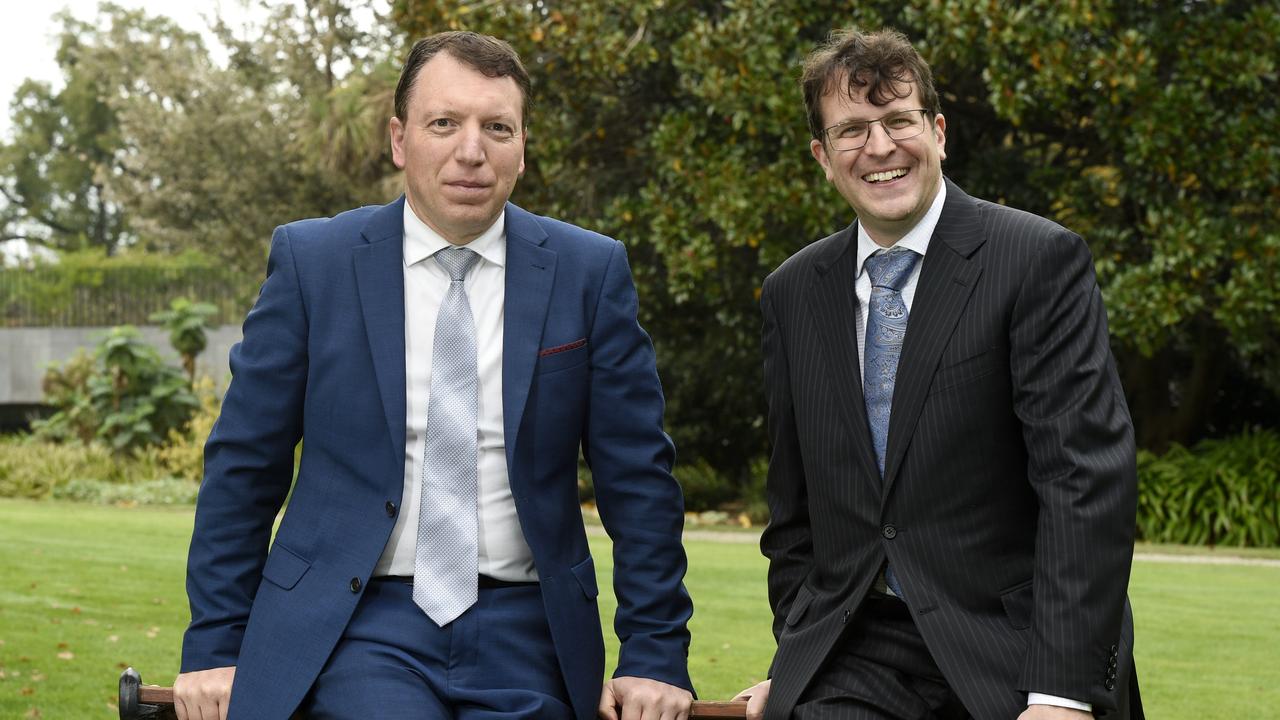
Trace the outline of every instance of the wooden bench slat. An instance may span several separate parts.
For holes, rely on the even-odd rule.
[[[168,687],[140,684],[136,686],[136,698],[126,702],[125,695],[132,690],[126,679],[132,668],[122,673],[121,679],[121,700],[120,710],[121,720],[138,720],[142,718],[173,718],[173,689]],[[689,720],[698,720],[714,718],[745,718],[746,703],[742,701],[693,701]],[[128,708],[135,708],[139,706],[153,706],[161,713],[157,715],[126,714]]]

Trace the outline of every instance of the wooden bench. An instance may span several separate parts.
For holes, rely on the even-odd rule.
[[[119,715],[121,720],[176,720],[172,688],[143,684],[138,673],[131,666],[121,674],[119,682]],[[745,718],[745,702],[694,701],[689,716],[691,720],[718,718]]]

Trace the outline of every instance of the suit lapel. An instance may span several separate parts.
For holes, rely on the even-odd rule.
[[[525,408],[540,347],[555,276],[557,253],[541,246],[548,236],[531,214],[508,202],[506,211],[507,254],[506,258],[505,281],[502,396],[505,440],[508,468],[512,468],[517,435]]]
[[[879,472],[871,443],[859,373],[861,349],[857,345],[855,319],[859,310],[855,289],[856,272],[855,225],[831,237],[815,262],[815,273],[808,291],[807,304],[813,314],[815,327],[825,330],[818,332],[828,371],[824,376],[831,379],[841,413],[853,437],[862,476],[874,484],[873,491],[880,492]]]
[[[403,463],[406,435],[406,385],[404,325],[403,222],[404,202],[402,198],[377,210],[361,232],[367,244],[357,246],[352,250],[358,293],[377,384],[394,453],[393,459],[398,465]]]
[[[981,274],[981,268],[968,258],[985,242],[976,202],[947,179],[947,195],[942,212],[926,253],[908,322],[908,329],[899,363],[892,404],[887,442],[884,491],[887,498],[912,435],[940,356],[950,339],[961,314]]]

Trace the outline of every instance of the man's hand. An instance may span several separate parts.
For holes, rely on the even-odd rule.
[[[603,720],[645,720],[687,720],[693,695],[687,690],[651,679],[625,676],[611,679],[604,684],[598,709],[598,716]]]
[[[746,720],[761,720],[765,709],[771,685],[771,680],[767,679],[740,692],[731,699],[735,701],[747,700],[746,715]]]
[[[1039,704],[1028,705],[1026,710],[1018,716],[1018,720],[1094,720],[1094,715],[1089,712],[1063,707]]]
[[[235,672],[235,666],[229,666],[179,674],[174,683],[174,698],[175,712],[178,720],[226,720],[230,695]]]

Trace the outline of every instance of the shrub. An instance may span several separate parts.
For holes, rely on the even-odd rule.
[[[684,493],[685,508],[686,512],[702,512],[721,509],[722,506],[736,499],[737,490],[731,481],[722,475],[705,460],[699,459],[689,463],[677,465],[674,473]]]
[[[100,443],[79,443],[57,444],[42,441],[30,436],[0,439],[0,497],[43,499],[62,496],[61,486],[77,483],[97,483],[105,485],[120,485],[166,479],[168,473],[149,451],[118,453]]]
[[[1253,430],[1233,437],[1203,441],[1190,450],[1176,445],[1162,457],[1144,451],[1139,453],[1138,536],[1146,541],[1209,545],[1274,547],[1280,545],[1280,436],[1272,430]]]
[[[198,484],[203,476],[203,455],[204,445],[220,412],[220,397],[212,380],[204,376],[198,381],[193,389],[199,400],[199,407],[182,430],[170,429],[166,444],[155,449],[159,462],[172,475]]]
[[[172,429],[183,427],[199,404],[181,371],[165,363],[156,349],[143,341],[135,327],[125,326],[112,329],[99,344],[89,361],[80,353],[63,365],[50,367],[44,382],[47,400],[57,411],[49,419],[32,423],[38,438],[57,442],[101,440],[119,451],[160,444]]]

